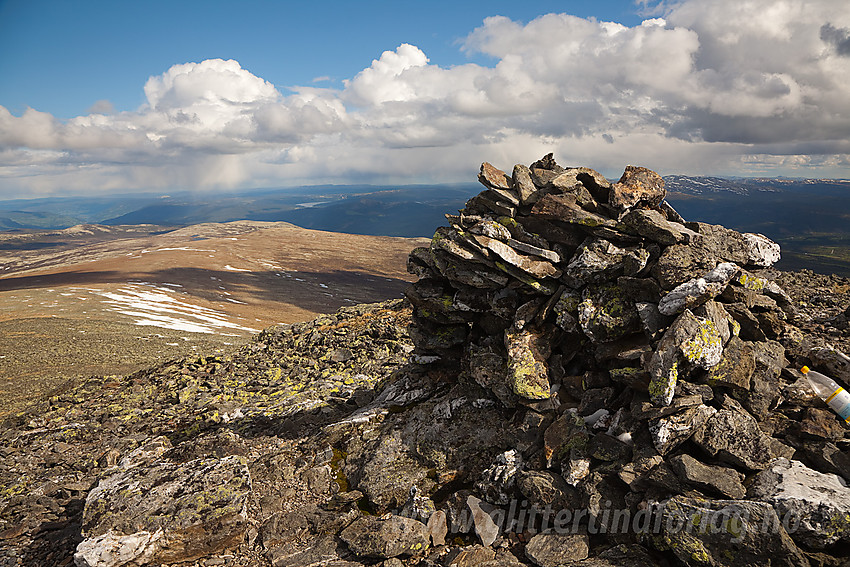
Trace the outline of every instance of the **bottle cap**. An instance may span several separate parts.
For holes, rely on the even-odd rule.
[[[806,374],[810,371],[809,367],[807,366],[803,366],[800,370],[801,373],[805,375]]]

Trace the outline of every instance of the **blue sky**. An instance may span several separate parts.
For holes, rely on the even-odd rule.
[[[540,15],[564,11],[582,17],[594,17],[635,26],[643,19],[638,14],[639,6],[628,0],[612,0],[524,2],[498,0],[482,1],[339,1],[309,2],[244,0],[237,2],[185,0],[134,2],[125,1],[0,0],[0,103],[17,115],[29,106],[65,119],[86,113],[97,100],[109,100],[116,110],[133,110],[144,102],[143,84],[147,77],[162,73],[174,64],[217,58],[237,60],[246,69],[283,89],[290,85],[340,86],[343,79],[351,78],[386,50],[407,42],[423,49],[433,64],[448,66],[474,61],[487,65],[489,58],[464,53],[458,48],[464,37],[488,16],[502,15],[518,21],[529,21]],[[331,80],[312,82],[325,76]]]
[[[185,189],[212,190],[322,183],[403,183],[470,181],[484,159],[504,168],[533,161],[551,150],[564,165],[587,165],[616,178],[626,164],[646,165],[663,173],[850,178],[850,3],[830,0],[685,0],[658,5],[620,1],[505,2],[221,2],[179,1],[163,2],[0,0],[0,197]]]

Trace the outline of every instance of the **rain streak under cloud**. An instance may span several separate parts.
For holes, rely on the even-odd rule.
[[[664,173],[850,177],[850,4],[832,0],[688,1],[679,3],[634,27],[560,14],[545,15],[525,24],[495,15],[470,32],[458,48],[467,53],[491,58],[492,64],[434,65],[419,47],[407,43],[391,47],[339,88],[323,88],[322,81],[283,90],[245,69],[235,60],[212,59],[175,65],[144,83],[145,104],[133,111],[114,112],[108,100],[98,100],[88,114],[63,121],[31,107],[17,117],[0,105],[0,191],[9,196],[110,190],[235,188],[320,183],[472,181],[476,164],[486,159],[502,167],[529,162],[552,150],[561,163],[590,166],[616,177],[627,163],[643,164]]]

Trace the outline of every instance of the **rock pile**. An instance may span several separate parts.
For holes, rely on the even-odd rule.
[[[417,362],[460,366],[461,377],[489,390],[506,408],[522,408],[542,433],[541,448],[524,451],[525,464],[508,475],[500,464],[476,485],[490,503],[501,506],[518,495],[542,510],[558,501],[572,511],[582,508],[598,520],[603,504],[633,514],[656,507],[656,517],[710,518],[718,512],[747,519],[743,529],[663,531],[653,537],[653,547],[667,550],[689,565],[806,564],[804,553],[850,543],[850,457],[845,425],[819,403],[796,368],[803,364],[816,365],[848,382],[850,360],[838,351],[805,338],[794,324],[798,312],[788,294],[764,274],[780,257],[779,246],[766,237],[682,219],[666,201],[662,177],[646,168],[629,166],[613,185],[593,169],[560,167],[549,154],[529,167],[517,164],[510,175],[484,162],[478,178],[486,188],[436,232],[429,247],[411,252],[407,269],[421,278],[406,293],[413,306],[412,336]],[[760,522],[778,529],[756,529]]]

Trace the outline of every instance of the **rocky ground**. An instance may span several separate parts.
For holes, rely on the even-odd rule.
[[[806,272],[782,273],[757,264],[773,253],[767,244],[751,254],[743,248],[708,246],[707,227],[681,225],[658,203],[641,208],[640,197],[625,208],[653,220],[652,236],[623,232],[625,224],[583,223],[584,237],[570,247],[567,223],[533,239],[499,216],[525,220],[534,216],[529,195],[577,195],[604,220],[614,216],[600,196],[586,195],[577,186],[599,188],[587,176],[559,186],[550,182],[565,172],[544,159],[524,195],[502,172],[482,170],[488,191],[432,240],[430,256],[414,250],[409,268],[421,277],[404,300],[347,307],[309,322],[268,328],[235,353],[177,359],[125,376],[96,377],[50,400],[47,409],[8,418],[0,440],[0,565],[162,565],[503,566],[850,565],[850,431],[813,394],[797,370],[803,363],[848,381],[840,352],[850,352],[850,280]],[[491,188],[495,178],[518,203],[512,212]],[[595,290],[613,283],[630,291],[616,302]],[[590,219],[573,208],[576,199],[562,199],[572,219]],[[600,239],[620,249],[593,257]],[[691,262],[680,270],[662,269],[687,254]],[[628,513],[627,529],[614,529],[613,517]],[[752,242],[730,230],[726,242]],[[629,183],[609,189],[625,197]],[[515,230],[508,236],[490,221]]]

